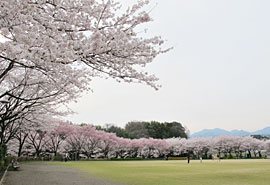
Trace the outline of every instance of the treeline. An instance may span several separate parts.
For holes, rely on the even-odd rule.
[[[70,160],[89,159],[163,159],[189,157],[195,159],[226,159],[259,158],[266,158],[270,153],[270,140],[260,140],[250,137],[225,136],[221,136],[213,138],[193,138],[189,139],[181,138],[157,139],[149,138],[132,139],[117,137],[116,134],[98,130],[93,126],[88,124],[80,125],[72,124],[68,122],[53,122],[49,124],[37,126],[30,128],[23,128],[19,130],[16,136],[10,142],[8,146],[8,154],[12,156],[17,156],[21,159],[32,159],[61,160],[68,157]]]
[[[188,137],[187,132],[187,130],[183,127],[181,123],[177,122],[163,122],[153,121],[149,122],[143,121],[134,121],[127,123],[124,128],[119,127],[112,124],[108,124],[104,127],[98,126],[95,127],[99,130],[102,130],[106,132],[113,133],[114,133],[119,137],[127,138],[131,139],[148,138],[163,139],[177,137],[183,138],[187,138]]]

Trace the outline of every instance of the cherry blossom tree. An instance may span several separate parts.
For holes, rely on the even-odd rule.
[[[20,157],[23,153],[23,149],[26,142],[27,141],[30,129],[23,127],[19,127],[21,128],[17,131],[15,136],[14,139],[15,140],[17,141],[17,146],[18,144],[17,149],[18,149],[17,152],[17,156]]]
[[[206,158],[207,160],[208,156],[208,152],[210,151],[211,145],[211,140],[210,140],[207,138],[193,138],[189,140],[188,139],[188,144],[190,149],[192,150],[194,154],[197,158],[198,159],[202,158]]]
[[[1,51],[0,60],[3,65],[0,75],[1,80],[5,79],[7,75],[17,68],[23,68],[34,69],[45,73],[53,77],[55,77],[54,71],[59,70],[61,74],[69,72],[74,72],[83,71],[75,65],[87,65],[89,69],[86,74],[92,76],[96,76],[101,73],[129,82],[133,80],[140,82],[144,82],[156,88],[155,82],[157,79],[153,76],[137,70],[137,66],[144,66],[152,61],[156,56],[164,51],[159,46],[164,42],[160,37],[156,37],[148,39],[143,38],[137,33],[136,28],[143,23],[151,21],[148,13],[142,10],[143,6],[149,3],[148,0],[142,0],[132,6],[123,12],[119,2],[115,2],[111,0],[105,1],[86,0],[74,1],[70,1],[66,0],[62,1],[50,0],[36,1],[38,0],[28,1],[2,0],[0,5],[1,9],[0,13],[1,36],[5,38],[5,42],[0,45]],[[68,73],[71,75],[75,73]]]
[[[0,42],[0,78],[1,92],[0,97],[2,101],[6,101],[10,97],[18,97],[10,93],[14,88],[16,89],[20,86],[25,86],[29,85],[28,81],[33,77],[37,77],[35,84],[39,84],[49,92],[47,86],[61,87],[61,89],[70,90],[70,84],[79,89],[87,90],[87,85],[91,81],[92,77],[101,76],[113,77],[120,81],[133,82],[131,81],[143,82],[155,88],[159,88],[156,84],[157,78],[139,69],[147,64],[152,62],[155,57],[166,50],[162,50],[160,46],[164,41],[159,37],[147,39],[142,37],[136,31],[136,27],[141,24],[151,20],[147,12],[141,10],[144,5],[148,4],[147,0],[141,1],[129,8],[123,14],[119,3],[110,0],[106,1],[83,0],[77,1],[70,1],[66,0],[62,1],[49,0],[39,1],[26,1],[4,0],[0,2],[0,34],[4,41]],[[4,88],[11,80],[16,81],[17,76],[23,77],[26,84],[16,83],[15,87]],[[66,80],[68,84],[62,85]],[[78,90],[72,93],[78,93]]]
[[[96,130],[94,126],[90,125],[84,125],[83,127],[83,131],[82,133],[85,137],[85,141],[83,146],[82,147],[82,153],[88,157],[86,158],[91,158],[91,156],[95,154],[97,152],[98,148],[103,136],[102,132]]]
[[[163,40],[159,37],[145,38],[137,28],[141,24],[152,21],[147,12],[143,10],[144,5],[149,4],[148,0],[141,0],[124,11],[121,7],[119,2],[115,2],[111,0],[106,1],[86,0],[73,1],[63,0],[34,0],[30,1],[18,0],[0,0],[0,124],[1,142],[6,143],[12,138],[13,134],[4,139],[7,127],[13,129],[15,133],[20,126],[21,120],[29,114],[41,109],[49,111],[55,111],[59,104],[67,103],[72,100],[77,98],[81,91],[90,90],[89,85],[93,77],[111,77],[119,81],[144,83],[156,89],[160,86],[156,84],[157,79],[154,75],[146,73],[143,69],[147,64],[151,63],[156,56],[169,50],[162,48]]]
[[[48,123],[46,123],[42,122],[37,125],[32,126],[29,132],[27,142],[34,150],[34,154],[36,158],[39,158],[41,153],[45,151],[49,140],[48,134],[52,128],[51,126],[50,128]]]
[[[266,157],[269,157],[270,155],[269,156],[270,152],[270,139],[269,139],[265,141],[264,144],[264,148],[266,151]]]
[[[188,149],[188,140],[185,138],[169,138],[171,139],[166,139],[166,141],[168,144],[170,150],[170,154],[173,156],[180,156],[182,154],[186,153]]]
[[[160,158],[164,158],[167,159],[169,153],[169,149],[168,144],[166,141],[167,140],[161,139],[156,139],[155,138],[154,143],[156,150],[156,156]]]
[[[108,158],[109,157],[109,153],[113,150],[114,150],[115,146],[117,146],[117,139],[118,139],[115,133],[107,133],[103,131],[98,131],[101,133],[99,133],[101,137],[100,142],[98,146],[99,150],[100,148],[100,153],[102,153],[104,157],[104,158]]]
[[[55,120],[53,123],[49,123],[52,124],[52,128],[48,133],[48,141],[46,144],[46,148],[54,154],[54,156],[56,156],[61,145],[69,135],[71,132],[72,134],[72,127],[69,125],[72,123],[64,122],[59,120]]]
[[[118,138],[117,141],[117,145],[115,147],[115,157],[117,158],[121,158],[132,157],[130,156],[132,149],[132,140],[130,139],[122,138]]]
[[[126,145],[129,147],[129,151],[128,153],[129,157],[134,158],[138,157],[140,155],[140,151],[144,146],[144,144],[141,139],[131,139],[133,140],[129,140],[129,145]]]
[[[146,138],[142,138],[137,140],[140,142],[141,142],[140,155],[144,158],[156,158],[165,157],[168,153],[168,146],[165,140],[160,139]]]
[[[46,115],[50,114],[50,116],[59,115],[59,112],[55,110],[55,109],[59,103],[66,102],[67,98],[73,95],[68,93],[72,91],[66,91],[59,86],[57,90],[50,87],[50,85],[43,86],[40,84],[45,83],[45,84],[49,81],[37,81],[33,79],[30,75],[29,78],[20,80],[17,85],[15,81],[10,84],[11,90],[5,92],[3,97],[6,98],[6,102],[1,104],[0,105],[0,133],[1,143],[5,145],[8,141],[14,137],[17,131],[21,129],[20,127],[25,127],[27,122],[32,122],[34,118],[38,115]],[[45,120],[40,119],[41,122],[44,122]],[[19,79],[20,75],[15,78]],[[47,116],[45,119],[49,118]],[[32,125],[27,125],[30,127]]]
[[[231,142],[232,146],[232,150],[235,154],[237,159],[238,158],[242,158],[244,156],[242,155],[244,151],[245,151],[243,146],[244,144],[244,137],[237,136],[233,136],[233,139],[231,140],[232,144]]]
[[[218,158],[220,159],[221,158],[221,154],[223,154],[226,143],[226,140],[227,136],[221,136],[213,138],[212,143],[213,141],[212,146],[212,148],[214,152],[215,153],[216,153]]]
[[[252,137],[245,137],[243,140],[243,147],[244,149],[247,153],[248,154],[247,157],[250,158],[252,157],[252,152],[255,158],[258,157],[257,155],[259,155],[260,158],[261,156],[261,151],[263,148],[263,141],[256,139]]]
[[[72,155],[72,156],[75,160],[79,159],[79,156],[82,152],[83,147],[86,141],[85,135],[83,134],[83,130],[82,126],[75,125],[71,125],[72,129],[72,131],[70,132],[68,137],[66,138],[64,147],[65,153],[68,153]]]

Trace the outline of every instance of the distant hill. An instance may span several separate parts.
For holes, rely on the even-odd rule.
[[[218,128],[212,129],[205,129],[195,133],[191,134],[191,137],[213,137],[225,135],[238,136],[242,136],[257,135],[270,136],[270,127],[267,127],[262,129],[254,132],[250,132],[243,130],[233,130],[229,131],[222,129]]]
[[[231,135],[238,136],[245,136],[250,135],[250,132],[243,130],[234,130],[230,131]]]
[[[266,128],[256,131],[251,134],[255,135],[270,135],[270,127],[266,127]]]
[[[223,135],[230,135],[230,132],[226,130],[218,128],[214,128],[216,129],[205,129],[198,132],[193,133],[191,136],[192,137],[213,137]]]

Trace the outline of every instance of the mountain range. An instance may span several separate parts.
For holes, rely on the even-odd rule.
[[[232,130],[230,131],[218,128],[212,129],[205,129],[195,133],[191,134],[191,137],[213,137],[225,135],[238,136],[242,136],[257,135],[270,136],[270,127],[266,127],[266,128],[261,129],[254,132],[250,132],[243,130]]]

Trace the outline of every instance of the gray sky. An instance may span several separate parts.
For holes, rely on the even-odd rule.
[[[154,22],[146,25],[149,35],[160,35],[167,40],[167,45],[175,47],[172,51],[156,58],[155,62],[147,67],[150,72],[154,73],[159,77],[162,88],[158,91],[144,85],[119,83],[112,80],[95,79],[92,84],[94,92],[86,94],[76,103],[69,105],[77,114],[67,117],[72,121],[79,123],[83,122],[102,125],[106,123],[113,123],[121,127],[129,121],[136,120],[179,121],[189,128],[193,132],[206,128],[215,128],[256,130],[270,125],[270,56],[269,52],[270,46],[270,26],[269,22],[270,14],[270,1],[266,0],[187,0],[153,0],[150,7],[155,7],[151,13]],[[135,1],[129,0],[122,0],[126,3]]]

